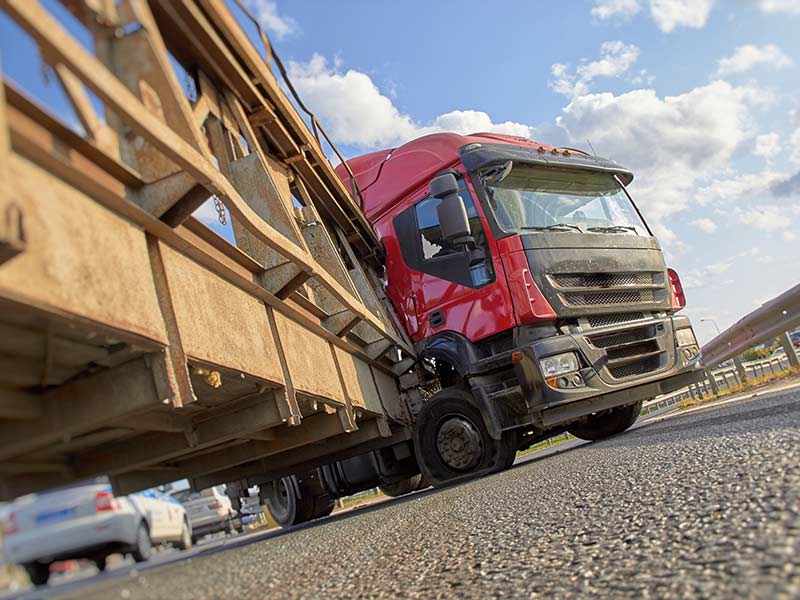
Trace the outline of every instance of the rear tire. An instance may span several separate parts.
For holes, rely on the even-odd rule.
[[[139,525],[136,536],[136,542],[131,554],[136,562],[145,562],[151,558],[153,549],[152,542],[147,526],[143,521]]]
[[[50,563],[31,562],[24,565],[25,570],[27,573],[31,582],[35,586],[42,586],[47,584],[50,574]]]
[[[98,570],[98,571],[103,572],[106,570],[107,566],[107,557],[99,557],[101,558],[96,558],[95,557],[94,562]]]
[[[605,413],[589,416],[585,421],[568,425],[566,430],[575,437],[590,441],[600,440],[622,432],[631,427],[638,418],[641,411],[642,400],[633,404],[612,409]]]
[[[423,478],[421,474],[418,474],[413,476],[396,482],[385,484],[381,484],[379,487],[380,491],[386,495],[392,497],[399,497],[418,490],[421,482]]]
[[[269,483],[263,498],[270,513],[280,527],[287,527],[330,515],[334,507],[335,502],[324,489],[319,481],[316,472],[310,472],[300,476],[292,475]]]
[[[469,392],[459,387],[450,387],[440,391],[424,405],[417,417],[414,433],[414,445],[417,461],[423,476],[434,487],[440,487],[458,479],[467,479],[506,469],[513,464],[517,447],[517,432],[505,432],[501,440],[496,440],[489,435],[482,415]]]

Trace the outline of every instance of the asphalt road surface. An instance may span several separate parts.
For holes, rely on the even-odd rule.
[[[413,598],[570,597],[705,598],[709,597],[800,598],[800,387],[746,399],[645,421],[624,434],[605,441],[563,448],[547,456],[540,453],[507,472],[440,491],[429,491],[279,533],[247,535],[189,553],[188,558],[132,572],[127,569],[48,590],[48,594],[88,600],[156,598]]]

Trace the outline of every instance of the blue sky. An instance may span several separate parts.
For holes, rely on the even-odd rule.
[[[431,131],[450,130],[465,133],[490,130],[519,134],[545,142],[586,148],[587,137],[599,153],[631,167],[638,176],[630,191],[658,233],[670,265],[682,275],[699,338],[706,341],[714,334],[713,326],[698,319],[713,318],[723,327],[799,281],[800,209],[800,167],[800,75],[800,0],[572,0],[565,2],[503,0],[492,4],[474,1],[383,2],[303,0],[248,0],[286,63],[296,87],[347,156],[396,145]],[[4,17],[0,17],[0,50],[4,72],[32,92],[47,95],[33,46]],[[48,103],[63,111],[63,103],[51,96]],[[56,2],[44,2],[61,15]]]

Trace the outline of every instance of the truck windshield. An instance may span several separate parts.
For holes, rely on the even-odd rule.
[[[485,181],[489,205],[501,229],[507,232],[565,232],[595,234],[607,234],[650,235],[629,198],[617,180],[610,174],[596,171],[563,169],[516,164],[500,182]]]

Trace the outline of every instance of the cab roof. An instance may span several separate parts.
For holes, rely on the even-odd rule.
[[[346,163],[352,171],[361,192],[363,203],[362,209],[369,220],[373,223],[415,189],[441,171],[452,167],[463,159],[469,171],[487,164],[506,160],[521,160],[540,163],[544,165],[600,169],[620,174],[626,186],[633,178],[632,174],[614,162],[592,156],[580,150],[565,149],[519,137],[492,133],[476,133],[468,135],[449,133],[437,133],[418,138],[398,147],[374,152],[350,159]],[[349,186],[349,175],[344,165],[340,165],[336,167],[336,174]]]

